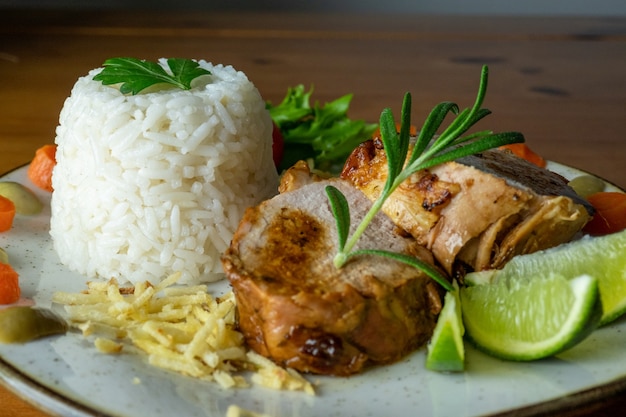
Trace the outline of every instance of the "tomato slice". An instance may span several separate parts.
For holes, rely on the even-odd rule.
[[[588,201],[596,210],[594,217],[586,224],[583,230],[591,235],[603,235],[617,232],[626,229],[626,194],[619,192],[598,192],[587,197]]]
[[[273,142],[272,146],[273,154],[273,159],[276,167],[278,167],[283,158],[284,148],[284,139],[281,131],[277,124],[273,122],[273,129],[272,134]]]

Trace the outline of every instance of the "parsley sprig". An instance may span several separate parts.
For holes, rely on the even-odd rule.
[[[482,131],[466,134],[471,127],[491,112],[482,106],[486,92],[488,77],[488,67],[483,65],[477,96],[473,106],[460,111],[457,104],[450,102],[441,102],[431,111],[417,137],[408,161],[407,157],[410,146],[410,130],[411,94],[405,94],[401,111],[401,126],[398,134],[393,115],[390,109],[386,109],[381,113],[380,124],[381,137],[386,154],[388,172],[386,181],[382,191],[351,236],[348,237],[351,223],[349,208],[346,198],[336,187],[330,185],[325,188],[337,226],[339,250],[334,259],[335,267],[340,268],[352,257],[363,254],[373,254],[398,260],[420,269],[448,290],[453,290],[451,284],[436,268],[414,257],[384,250],[372,249],[353,250],[359,239],[387,199],[403,181],[418,171],[507,144],[524,142],[523,134],[516,132],[494,133],[490,131]],[[435,137],[449,112],[457,116],[438,137]]]
[[[318,102],[311,104],[311,97],[313,93],[313,86],[307,92],[303,84],[288,89],[283,101],[277,105],[268,104],[267,106],[273,121],[278,125],[284,138],[285,144],[285,153],[281,162],[279,170],[290,168],[297,160],[312,158],[317,169],[325,171],[339,171],[346,158],[356,146],[371,136],[376,129],[377,125],[354,119],[348,117],[349,106],[354,94],[347,94],[322,105]]]
[[[209,74],[211,72],[199,66],[198,62],[189,59],[173,58],[167,59],[167,64],[171,73],[168,73],[159,63],[128,57],[105,59],[103,70],[92,78],[97,81],[101,81],[105,85],[120,84],[120,93],[136,95],[148,87],[158,84],[164,84],[185,90],[190,90],[192,80],[200,76]]]

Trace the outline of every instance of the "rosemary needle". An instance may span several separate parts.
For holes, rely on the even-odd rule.
[[[473,106],[460,111],[457,104],[450,102],[443,102],[435,106],[426,119],[407,158],[410,147],[410,130],[411,94],[405,94],[401,111],[400,132],[397,132],[396,124],[391,110],[387,108],[382,111],[380,119],[381,138],[387,158],[388,173],[384,188],[351,236],[348,236],[350,228],[350,218],[349,207],[344,195],[335,187],[330,185],[325,188],[337,226],[339,242],[339,249],[334,259],[335,266],[340,269],[351,257],[363,254],[372,254],[398,260],[420,269],[448,290],[452,290],[451,284],[436,268],[416,258],[397,253],[377,249],[353,250],[359,239],[387,199],[401,183],[418,171],[504,145],[523,142],[523,134],[516,132],[494,133],[488,130],[466,134],[468,130],[491,112],[482,106],[486,92],[488,77],[488,66],[483,66],[477,95]],[[455,116],[451,123],[437,136],[444,120],[452,112]]]

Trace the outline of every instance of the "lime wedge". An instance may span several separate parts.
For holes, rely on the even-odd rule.
[[[462,320],[461,309],[458,286],[455,284],[455,290],[447,292],[444,298],[444,305],[439,317],[431,339],[427,346],[426,368],[430,370],[444,372],[460,372],[464,370],[464,349],[463,340],[464,328]]]
[[[597,280],[589,275],[583,275],[570,279],[557,274],[550,274],[543,277],[534,276],[530,279],[499,279],[490,284],[465,287],[460,290],[460,296],[463,318],[467,337],[480,349],[494,356],[508,360],[525,361],[549,357],[569,348],[581,341],[597,327],[602,313]]]
[[[571,278],[586,274],[595,277],[598,281],[601,299],[604,310],[600,325],[604,325],[614,320],[626,312],[626,230],[599,237],[587,237],[543,251],[514,257],[501,271],[485,271],[466,274],[466,285],[477,285],[497,281],[502,278],[515,279],[522,277],[544,276],[550,273],[557,273],[567,278]]]

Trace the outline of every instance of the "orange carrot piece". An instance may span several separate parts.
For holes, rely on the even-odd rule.
[[[517,156],[526,160],[540,167],[544,168],[546,165],[545,159],[535,152],[529,147],[524,143],[515,143],[501,146],[500,149],[505,149],[510,151]]]
[[[21,291],[19,285],[19,277],[17,272],[8,264],[0,263],[0,304],[11,304],[16,302],[20,299]]]
[[[4,196],[0,196],[0,232],[8,231],[12,226],[14,218],[16,213],[16,209],[14,203],[10,200]]]
[[[598,192],[587,197],[588,202],[597,210],[594,216],[585,226],[583,231],[592,235],[603,235],[617,232],[626,229],[626,194],[619,192]]]
[[[33,159],[28,169],[27,174],[28,178],[39,188],[52,192],[52,171],[56,163],[55,155],[56,153],[56,145],[51,144],[47,144],[38,149],[37,150]]]

